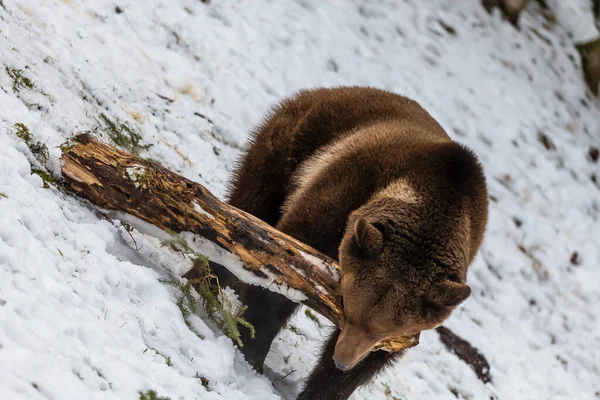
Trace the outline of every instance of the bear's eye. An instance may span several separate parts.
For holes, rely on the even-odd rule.
[[[379,222],[373,222],[372,224],[376,229],[382,233],[385,233],[385,225],[383,223]],[[389,220],[388,221],[389,223]]]

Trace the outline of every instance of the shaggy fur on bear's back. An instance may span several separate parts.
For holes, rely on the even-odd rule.
[[[325,345],[323,352],[299,399],[344,399],[399,355],[380,351],[369,353],[370,346],[383,337],[413,334],[439,325],[471,292],[465,282],[467,270],[481,244],[487,220],[487,192],[482,168],[471,151],[451,140],[439,124],[416,102],[393,93],[372,88],[343,87],[303,91],[275,107],[251,137],[231,181],[228,202],[340,261],[345,318]],[[297,306],[281,295],[241,283],[227,271],[215,264],[214,268],[223,285],[232,285],[248,308],[246,317],[256,328],[256,339],[243,336],[244,346],[241,350],[259,372],[273,339]]]
[[[264,211],[277,209],[276,213],[265,215],[261,219],[272,224],[276,224],[282,212],[276,207],[265,207],[269,205],[283,203],[291,188],[291,178],[298,166],[320,148],[340,138],[348,135],[358,128],[391,120],[404,121],[406,125],[420,126],[420,132],[447,137],[444,131],[431,116],[414,101],[392,93],[370,88],[354,87],[343,87],[332,89],[319,89],[301,92],[295,96],[283,101],[272,109],[266,116],[263,122],[251,136],[230,185],[229,199],[240,204],[253,203],[263,204]],[[252,175],[260,181],[270,182],[263,188],[258,188],[251,182],[240,178]]]

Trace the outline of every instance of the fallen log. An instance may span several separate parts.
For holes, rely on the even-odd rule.
[[[201,185],[172,172],[155,162],[142,159],[100,142],[86,132],[73,138],[70,143],[63,147],[61,159],[65,187],[103,209],[115,211],[133,216],[167,232],[201,236],[239,258],[224,266],[241,280],[248,283],[261,286],[284,295],[293,301],[304,304],[324,316],[337,325],[342,315],[341,299],[339,293],[339,268],[335,261],[312,248],[279,231],[248,213],[220,201]],[[392,352],[415,346],[418,342],[418,335],[413,337],[400,337],[379,342],[372,350],[383,349]]]

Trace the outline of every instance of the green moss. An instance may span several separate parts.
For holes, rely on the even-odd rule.
[[[455,28],[444,21],[440,19],[438,22],[443,29],[450,35],[452,36],[456,36],[457,34],[456,30]]]
[[[32,89],[34,88],[34,84],[28,77],[24,75],[24,71],[22,69],[12,68],[6,65],[5,66],[5,71],[13,81],[13,91],[18,92],[23,88]]]
[[[54,186],[56,186],[56,181],[52,175],[51,175],[47,172],[40,169],[34,168],[31,169],[32,174],[35,174],[41,177],[44,183],[44,188],[49,188],[50,184]]]
[[[98,106],[104,108],[105,106],[103,102],[97,97],[91,88],[86,82],[82,81],[81,80],[82,89],[80,93],[81,99],[89,103],[90,103],[92,99]]]
[[[39,141],[32,141],[28,143],[27,144],[31,152],[38,157],[38,159],[44,162],[48,160],[49,156],[48,148],[47,148],[46,144]]]
[[[295,326],[291,325],[286,326],[286,328],[292,332],[300,336],[302,336],[302,334],[300,330]]]
[[[207,378],[203,377],[199,377],[200,380],[202,385],[205,389],[210,390],[209,385],[209,380]]]
[[[126,123],[122,122],[118,119],[113,121],[102,112],[99,117],[104,126],[102,128],[106,133],[114,144],[123,148],[129,152],[138,155],[141,151],[148,150],[153,144],[142,144],[142,138],[140,134]]]
[[[165,362],[169,367],[172,366],[172,363],[170,355],[168,356],[160,352],[156,349],[152,347],[150,347],[155,353],[163,358],[164,358]],[[147,349],[142,353],[144,353],[149,349]]]
[[[323,326],[314,314],[310,309],[306,309],[305,311],[305,315],[321,328]]]
[[[51,104],[54,104],[55,100],[54,96],[53,96],[49,94],[43,90],[41,90],[41,94],[47,98]]]
[[[39,141],[35,141],[28,127],[22,123],[15,123],[13,126],[13,131],[16,136],[23,140],[33,154],[44,162],[48,159],[49,155],[48,150],[46,144]]]
[[[152,390],[149,390],[144,393],[143,392],[139,392],[139,400],[170,400],[170,398],[166,397],[159,397],[156,392]]]
[[[27,142],[31,141],[31,135],[30,131],[28,127],[22,123],[16,123],[13,125],[13,129],[17,137],[18,137],[27,143]]]

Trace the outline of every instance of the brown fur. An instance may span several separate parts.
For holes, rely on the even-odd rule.
[[[376,342],[387,337],[413,334],[439,325],[449,316],[453,308],[469,296],[470,290],[465,282],[467,269],[481,244],[487,219],[487,193],[483,172],[474,154],[451,140],[437,122],[415,102],[399,95],[371,88],[345,87],[304,91],[277,106],[258,129],[246,150],[232,180],[229,202],[338,260],[342,269],[342,290],[345,318],[326,344],[319,361],[298,399],[347,399],[356,388],[369,380],[399,355],[380,351],[368,353]],[[249,306],[247,317],[256,327],[257,338],[245,337],[243,351],[248,361],[260,372],[272,340],[297,306],[280,295],[237,282],[234,286],[243,302]],[[219,268],[216,272],[225,284],[232,284],[238,280]]]

